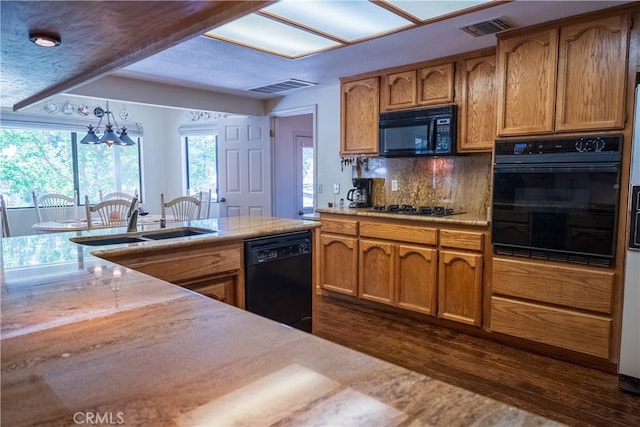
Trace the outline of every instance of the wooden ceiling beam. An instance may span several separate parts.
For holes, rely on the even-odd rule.
[[[8,78],[15,83],[13,97],[19,100],[12,106],[15,112],[57,94],[74,89],[178,44],[239,17],[263,8],[274,1],[222,1],[129,1],[96,2],[92,1],[3,2],[2,13],[2,38],[3,66],[7,71]],[[62,41],[61,46],[41,51],[34,55],[28,40],[28,31],[45,30],[60,33]],[[48,61],[48,67],[43,65]]]

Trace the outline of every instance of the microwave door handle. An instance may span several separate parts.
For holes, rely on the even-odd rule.
[[[435,124],[436,120],[434,119],[430,119],[429,121],[428,134],[428,151],[431,153],[435,153],[436,145],[435,136]]]

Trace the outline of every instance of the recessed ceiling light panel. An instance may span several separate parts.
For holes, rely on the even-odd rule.
[[[385,0],[385,2],[390,4],[401,10],[406,12],[422,21],[436,18],[487,3],[491,3],[491,1],[483,0],[470,1],[466,0],[445,1],[433,0],[435,1]]]
[[[266,13],[283,19],[289,22],[310,28],[345,41],[351,41],[363,38],[372,37],[414,25],[411,22],[398,15],[376,5],[366,0],[336,1],[318,0],[282,0],[261,10]]]
[[[204,35],[267,51],[291,58],[295,58],[339,46],[340,43],[292,26],[278,22],[272,19],[256,14],[251,14],[209,31]]]

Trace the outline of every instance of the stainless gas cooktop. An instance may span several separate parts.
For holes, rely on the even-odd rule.
[[[392,204],[387,206],[381,205],[375,205],[372,209],[377,212],[411,215],[430,216],[447,216],[466,213],[455,209],[441,206],[421,206],[417,207],[407,204]]]

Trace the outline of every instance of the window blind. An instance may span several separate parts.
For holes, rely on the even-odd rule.
[[[180,136],[184,137],[193,136],[200,136],[213,135],[217,134],[218,129],[216,124],[211,123],[206,124],[195,124],[181,125],[178,129]]]

